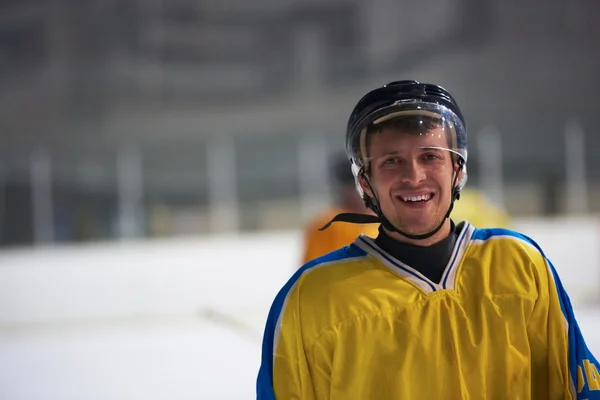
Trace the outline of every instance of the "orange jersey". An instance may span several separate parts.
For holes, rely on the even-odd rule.
[[[323,212],[310,222],[305,232],[304,241],[303,264],[314,259],[329,253],[350,244],[361,234],[375,238],[378,234],[379,224],[358,224],[343,222],[338,222],[332,223],[325,231],[319,231],[319,229],[328,223],[336,215],[347,211],[340,208],[336,208]]]

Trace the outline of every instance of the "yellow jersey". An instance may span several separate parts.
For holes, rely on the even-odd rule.
[[[464,222],[440,282],[433,282],[414,269],[393,258],[376,245],[374,240],[362,235],[350,245],[310,262],[297,271],[275,298],[268,317],[263,340],[262,361],[257,380],[257,399],[511,399],[600,399],[600,365],[587,348],[574,316],[569,299],[553,266],[534,241],[518,233],[503,229],[478,229]]]
[[[350,244],[361,234],[373,237],[377,237],[379,224],[358,224],[342,222],[336,222],[323,231],[318,230],[325,225],[338,214],[345,212],[343,209],[332,209],[317,216],[314,220],[309,223],[304,236],[303,264]]]

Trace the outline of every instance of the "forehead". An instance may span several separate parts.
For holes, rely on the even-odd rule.
[[[371,134],[369,148],[371,156],[375,156],[388,153],[392,151],[406,151],[421,147],[438,147],[447,148],[449,144],[448,130],[446,130],[442,127],[438,127],[425,131],[409,132],[399,131],[392,128],[387,128],[375,133]]]

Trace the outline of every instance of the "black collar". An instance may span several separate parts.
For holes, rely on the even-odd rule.
[[[449,260],[458,236],[463,227],[460,223],[458,227],[451,220],[451,232],[447,237],[436,243],[428,246],[421,246],[400,242],[388,236],[381,226],[379,232],[375,242],[380,248],[401,262],[415,269],[432,281],[438,283],[440,280]]]

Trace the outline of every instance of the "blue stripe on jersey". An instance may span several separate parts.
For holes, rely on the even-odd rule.
[[[600,364],[596,359],[587,346],[576,320],[570,300],[568,295],[562,284],[558,274],[550,260],[545,255],[540,246],[532,239],[522,234],[506,229],[476,229],[472,239],[485,240],[495,236],[510,236],[521,240],[535,247],[541,254],[547,262],[553,278],[559,300],[562,313],[568,324],[569,369],[572,381],[577,386],[578,374],[578,367],[583,368],[583,362],[585,359],[600,369]],[[577,393],[577,399],[600,399],[600,391],[596,390],[590,391],[589,382],[578,395]]]
[[[302,275],[312,268],[325,263],[331,263],[348,259],[367,256],[366,252],[355,245],[350,245],[318,258],[307,263],[298,270],[288,281],[278,293],[272,305],[267,319],[262,346],[262,360],[257,379],[257,400],[275,400],[275,396],[273,390],[273,346],[277,327],[277,323],[286,299],[289,293]]]
[[[361,237],[362,242],[366,244],[375,251],[396,267],[417,278],[430,286],[433,292],[437,291],[435,285],[431,284],[428,280],[421,277],[414,272],[404,267],[397,261],[393,258],[389,257],[382,251],[372,245],[366,240]]]
[[[586,360],[595,365],[596,369],[600,369],[600,364],[588,348],[580,329],[577,323],[569,297],[561,282],[555,269],[551,262],[547,259],[554,279],[564,316],[568,323],[569,366],[572,380],[576,386],[578,383],[578,367],[582,368],[585,372],[583,361]],[[584,399],[589,400],[596,399],[600,399],[600,391],[596,390],[590,391],[589,381],[580,393],[577,394],[577,399]],[[584,371],[584,381],[589,377]]]

